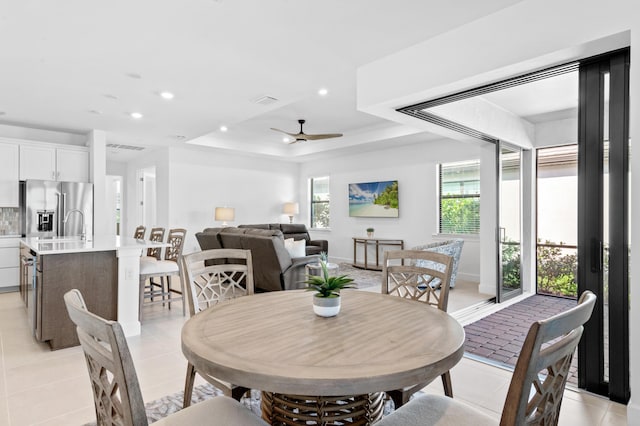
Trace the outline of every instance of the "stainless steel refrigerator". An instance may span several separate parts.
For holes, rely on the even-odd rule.
[[[93,236],[93,184],[89,183],[65,182],[34,180],[21,181],[20,190],[20,199],[22,230],[22,234],[28,237],[37,237],[41,238],[71,236],[85,236],[89,238]]]

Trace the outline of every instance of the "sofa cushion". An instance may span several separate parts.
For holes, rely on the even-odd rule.
[[[270,230],[268,229],[273,229],[275,228],[270,228],[270,225],[268,224],[241,224],[243,225],[238,225],[238,228],[246,228],[263,229]]]
[[[306,254],[305,248],[306,246],[306,240],[295,240],[292,238],[288,238],[284,240],[284,245],[290,256],[292,258],[304,257]]]
[[[196,233],[196,238],[200,246],[201,250],[218,249],[222,248],[221,240],[220,239],[219,232],[212,232],[211,230],[217,228],[207,228],[204,232]],[[210,232],[205,232],[208,230]]]

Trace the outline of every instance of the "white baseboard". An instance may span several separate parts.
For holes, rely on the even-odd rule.
[[[480,283],[480,278],[479,274],[474,274],[462,272],[458,271],[456,278],[456,279],[460,279],[466,281],[477,283]]]

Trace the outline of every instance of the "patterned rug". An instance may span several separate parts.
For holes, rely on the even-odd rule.
[[[358,289],[376,286],[381,284],[381,277],[382,275],[380,271],[368,270],[353,267],[351,264],[343,262],[339,264],[339,275],[346,275],[349,277],[354,279],[354,283],[356,284]]]

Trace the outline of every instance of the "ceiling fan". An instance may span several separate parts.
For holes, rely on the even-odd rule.
[[[289,143],[294,143],[303,141],[314,140],[326,139],[344,136],[340,133],[324,134],[305,134],[303,131],[303,125],[305,122],[304,118],[297,121],[300,125],[300,132],[296,134],[291,133],[275,128],[270,128],[272,130],[284,133],[290,136],[296,140]]]

